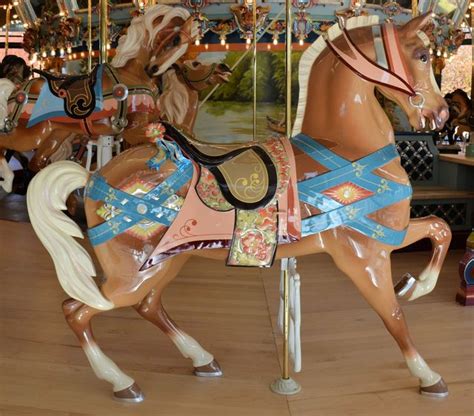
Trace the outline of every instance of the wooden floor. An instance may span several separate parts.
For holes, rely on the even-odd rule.
[[[139,405],[124,405],[111,400],[110,386],[95,377],[75,339],[64,321],[60,306],[65,296],[56,279],[50,259],[36,238],[29,224],[0,221],[0,415],[59,416],[123,416],[211,415],[226,416],[344,416],[437,416],[474,415],[474,308],[459,307],[453,300],[458,283],[457,264],[462,252],[451,252],[435,292],[411,304],[403,303],[413,338],[424,357],[432,367],[443,375],[450,388],[450,397],[444,400],[435,400],[417,395],[417,381],[409,375],[398,349],[378,318],[368,307],[352,285],[334,266],[327,255],[319,255],[300,259],[298,268],[302,277],[303,325],[303,371],[294,377],[304,386],[302,393],[289,399],[272,394],[267,386],[280,372],[279,359],[280,338],[275,329],[278,284],[277,271],[227,268],[216,262],[197,260],[190,261],[165,293],[165,303],[172,317],[219,359],[225,373],[221,379],[203,379],[192,376],[190,363],[183,358],[164,335],[130,309],[106,313],[95,319],[95,333],[105,352],[139,383],[146,395],[146,401]],[[394,274],[397,278],[407,271],[418,273],[426,263],[429,253],[395,254],[393,262]]]

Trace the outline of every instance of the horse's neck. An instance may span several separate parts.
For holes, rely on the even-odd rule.
[[[313,138],[332,142],[332,150],[342,156],[353,160],[375,151],[388,144],[393,142],[394,138],[393,130],[389,120],[381,107],[374,94],[374,85],[360,78],[343,64],[331,53],[325,52],[313,65],[309,79],[306,108],[302,128],[302,132]],[[374,52],[366,45],[365,52],[369,55]]]
[[[164,74],[163,78],[164,90],[159,100],[160,108],[163,118],[174,124],[178,125],[191,133],[193,130],[197,115],[199,100],[198,93],[190,88],[183,82],[178,77],[174,71],[170,70]]]
[[[132,58],[122,67],[116,68],[116,72],[117,71],[122,82],[129,84],[137,84],[154,85],[153,82],[146,73],[144,69],[147,63],[143,59],[137,58]]]

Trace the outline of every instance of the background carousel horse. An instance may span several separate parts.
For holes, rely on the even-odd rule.
[[[470,132],[474,129],[474,125],[472,123],[472,102],[469,98],[466,92],[460,89],[458,89],[448,94],[445,97],[449,107],[450,116],[444,128],[440,133],[440,135],[447,134],[451,143],[454,143],[455,139],[454,136],[462,137],[463,132]]]
[[[278,209],[266,198],[264,204],[243,212],[254,228],[250,235],[239,234],[233,242],[234,222],[238,211],[224,194],[238,182],[227,181],[228,189],[198,176],[224,168],[224,173],[229,173],[227,162],[242,167],[256,157],[240,145],[205,146],[185,137],[170,125],[165,136],[172,136],[176,142],[157,139],[159,153],[153,144],[133,148],[121,154],[92,177],[78,165],[66,161],[51,165],[34,178],[28,192],[28,207],[32,224],[39,238],[52,256],[61,285],[72,298],[64,302],[63,308],[67,321],[77,337],[96,375],[112,384],[115,397],[128,401],[139,401],[144,398],[138,385],[102,352],[92,334],[91,319],[104,311],[132,305],[139,314],[162,329],[185,356],[191,358],[197,375],[217,376],[221,370],[211,354],[172,321],[161,304],[163,290],[192,255],[228,261],[235,241],[250,259],[254,253],[264,262],[268,260],[267,241],[260,236],[274,235],[275,217],[279,216],[278,228],[288,231],[278,239],[277,259],[325,252],[331,255],[337,265],[354,283],[382,320],[400,348],[411,374],[420,379],[420,393],[445,397],[447,388],[442,378],[427,365],[413,344],[392,283],[390,256],[392,251],[424,238],[432,240],[433,252],[429,263],[411,287],[403,280],[396,292],[413,300],[434,290],[451,238],[450,229],[444,221],[434,216],[410,220],[410,184],[395,147],[393,128],[374,95],[375,87],[403,108],[414,128],[419,129],[429,121],[441,129],[448,116],[447,106],[434,80],[430,63],[429,40],[422,30],[430,18],[426,15],[416,18],[398,29],[389,22],[379,26],[377,17],[357,17],[347,21],[348,32],[335,26],[330,29],[326,40],[321,37],[304,53],[300,65],[300,96],[292,141],[295,157],[284,138],[269,143],[276,151],[265,151],[267,145],[246,147],[264,158],[265,154],[275,160],[279,158]],[[99,289],[94,280],[95,270],[90,256],[72,237],[83,236],[77,226],[60,211],[69,192],[86,185],[85,206],[90,238],[106,279]],[[296,175],[301,209],[282,197],[295,189]],[[200,200],[196,194],[200,185],[207,185],[207,197]],[[163,242],[171,242],[167,252],[162,252]]]
[[[147,124],[156,119],[156,109],[157,89],[152,78],[164,73],[172,64],[184,54],[197,32],[196,25],[188,11],[182,8],[158,5],[147,9],[146,13],[133,19],[126,35],[120,39],[116,55],[110,65],[99,65],[87,76],[61,77],[41,72],[42,77],[28,81],[21,89],[9,99],[9,111],[6,105],[6,99],[14,90],[12,82],[5,79],[0,80],[0,89],[3,95],[3,101],[0,105],[0,127],[5,133],[0,136],[0,174],[3,178],[1,186],[10,193],[13,176],[4,158],[4,149],[23,151],[39,149],[29,166],[36,171],[44,167],[50,157],[71,133],[86,134],[92,137],[103,135],[115,136],[129,127],[136,136],[143,135]],[[35,106],[36,101],[41,105]]]
[[[199,101],[199,92],[216,85],[228,82],[230,76],[232,72],[228,66],[222,63],[204,64],[197,61],[184,61],[180,60],[164,73],[158,77],[156,81],[160,88],[161,92],[158,100],[159,118],[169,122],[174,125],[178,125],[188,133],[192,133],[197,116]],[[132,146],[145,143],[150,139],[135,135],[132,130],[125,130],[122,136],[126,142]]]

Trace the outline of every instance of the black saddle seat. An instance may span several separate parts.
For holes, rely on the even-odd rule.
[[[53,95],[63,100],[64,104],[64,111],[67,116],[76,119],[84,120],[92,114],[96,106],[96,96],[94,87],[97,81],[97,75],[100,65],[96,65],[90,74],[80,75],[58,75],[35,69],[34,71],[42,76],[47,82],[50,90]]]
[[[247,210],[255,209],[264,206],[273,199],[277,188],[277,169],[271,158],[264,148],[258,145],[241,145],[228,152],[218,155],[212,154],[214,149],[212,143],[199,149],[193,144],[194,139],[188,138],[186,134],[174,126],[167,122],[162,122],[166,130],[166,136],[176,142],[188,157],[199,165],[207,168],[214,176],[217,181],[222,193],[228,202],[237,208]],[[238,196],[240,193],[236,185],[238,181],[250,175],[255,175],[255,172],[259,172],[261,182],[269,183],[263,190],[258,200],[246,201]],[[242,156],[244,152],[251,152],[248,157]],[[203,152],[207,147],[211,151],[208,153]]]

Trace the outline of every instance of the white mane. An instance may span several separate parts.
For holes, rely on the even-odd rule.
[[[306,50],[301,57],[299,65],[299,94],[297,112],[293,127],[292,135],[294,136],[301,132],[302,125],[306,107],[309,77],[314,63],[327,46],[326,42],[322,36],[319,36],[317,40],[309,47]],[[371,16],[359,16],[350,18],[346,22],[346,27],[348,30],[360,27],[364,27],[379,24],[379,18],[376,14]],[[328,40],[333,40],[342,34],[342,32],[338,24],[336,22],[327,32]]]
[[[185,21],[190,17],[190,13],[185,9],[181,7],[175,7],[159,4],[152,7],[148,8],[145,14],[137,17],[133,18],[126,34],[119,39],[118,45],[115,56],[111,63],[116,68],[122,67],[131,59],[136,57],[140,50],[140,45],[144,45],[150,49],[154,40],[159,31],[166,27],[172,19],[178,17]],[[163,16],[163,18],[159,25],[153,28],[153,23],[157,18]]]

